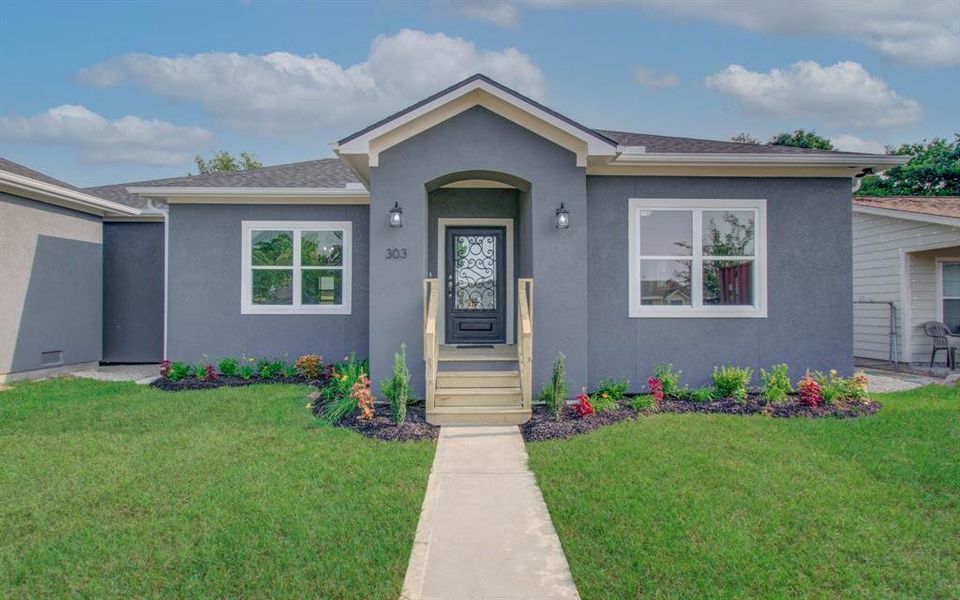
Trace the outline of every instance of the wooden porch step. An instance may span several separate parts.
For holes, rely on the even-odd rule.
[[[522,407],[522,397],[520,387],[510,387],[458,388],[437,388],[435,392],[435,406],[440,407]]]
[[[509,387],[520,387],[520,373],[516,370],[499,370],[495,371],[437,371],[437,388],[477,388],[490,387],[494,388]]]
[[[530,409],[502,407],[438,407],[427,415],[428,422],[435,425],[517,425],[522,424],[529,420],[531,416]]]
[[[496,345],[492,347],[465,348],[453,346],[448,346],[444,345],[439,347],[438,359],[441,362],[493,362],[518,361],[518,351],[516,345]]]

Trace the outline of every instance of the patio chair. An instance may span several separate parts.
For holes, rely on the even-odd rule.
[[[944,323],[936,321],[928,321],[923,324],[923,328],[926,335],[932,339],[933,343],[933,347],[931,355],[930,368],[932,368],[938,351],[945,351],[947,356],[947,366],[952,370],[956,368],[956,347],[949,344],[949,337],[955,337]]]

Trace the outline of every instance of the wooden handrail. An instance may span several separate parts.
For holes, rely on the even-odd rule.
[[[423,349],[424,347],[426,409],[428,413],[433,411],[435,407],[435,395],[439,353],[439,340],[437,334],[437,322],[439,307],[439,280],[435,278],[424,279],[423,288],[424,302],[423,307],[424,328]]]
[[[529,410],[532,405],[532,381],[533,321],[533,278],[519,278],[518,283],[518,309],[517,313],[519,317],[518,336],[517,344],[518,348],[518,360],[521,382],[522,407]]]

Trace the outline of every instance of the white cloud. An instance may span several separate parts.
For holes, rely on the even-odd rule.
[[[831,137],[830,140],[836,150],[852,152],[870,153],[881,154],[885,153],[885,146],[876,140],[868,139],[863,139],[857,136],[849,134],[844,134],[835,137]]]
[[[463,16],[469,19],[487,22],[505,28],[516,28],[520,23],[520,12],[518,6],[509,0],[495,1],[488,0],[481,2],[459,2],[441,1],[436,4],[448,5],[455,9]]]
[[[746,113],[837,123],[859,127],[889,128],[913,123],[921,117],[921,107],[915,100],[901,97],[880,79],[872,76],[857,62],[840,62],[831,66],[824,66],[812,61],[800,61],[785,69],[773,69],[766,73],[750,71],[739,65],[730,65],[725,69],[706,78],[704,83],[710,88],[734,96]]]
[[[147,120],[130,115],[110,120],[80,105],[61,105],[29,117],[14,115],[0,116],[0,138],[38,142],[64,144],[74,146],[81,158],[95,162],[138,162],[162,165],[179,164],[188,161],[196,152],[209,146],[213,139],[212,133],[200,127],[182,126],[159,120]]]
[[[176,101],[199,102],[209,112],[238,130],[263,134],[288,134],[306,132],[322,126],[334,125],[343,130],[377,119],[479,71],[538,100],[545,97],[544,75],[528,56],[513,48],[484,52],[462,38],[405,29],[393,36],[380,35],[372,41],[366,61],[345,67],[317,55],[303,56],[284,52],[256,55],[217,52],[171,57],[131,53],[84,69],[79,74],[80,82],[101,87],[132,85]]]
[[[687,20],[704,20],[730,25],[766,35],[801,37],[834,37],[854,40],[894,59],[925,66],[948,66],[960,64],[960,2],[950,0],[682,0],[514,0],[515,19],[510,21],[509,26],[518,26],[520,18],[518,6],[522,4],[538,8],[593,8],[599,5],[632,6],[651,14]],[[481,0],[456,3],[464,17],[481,10],[487,4]]]
[[[646,87],[661,89],[678,86],[681,81],[677,75],[670,73],[660,73],[651,67],[639,65],[634,68],[634,80],[639,84]]]

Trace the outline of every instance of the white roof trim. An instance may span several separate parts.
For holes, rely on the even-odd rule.
[[[960,227],[960,218],[946,216],[912,212],[888,208],[876,207],[867,207],[854,204],[853,211],[858,213],[874,215],[920,222],[938,224],[953,227]]]
[[[481,79],[477,79],[391,120],[341,145],[335,142],[330,146],[340,154],[369,154],[371,141],[420,117],[456,99],[479,90],[485,92],[526,112],[587,144],[588,155],[605,156],[615,156],[617,147],[606,139],[598,135],[590,133],[549,112]]]
[[[667,166],[780,166],[813,167],[846,166],[853,168],[876,168],[883,169],[907,163],[911,157],[892,155],[855,154],[838,155],[824,154],[779,154],[757,153],[753,154],[735,153],[650,153],[643,147],[621,147],[623,152],[608,164],[615,165],[653,164]]]
[[[349,187],[338,188],[244,187],[127,187],[127,191],[135,195],[158,197],[268,197],[301,198],[329,197],[350,198],[369,198],[369,191],[363,188]]]
[[[36,200],[92,214],[103,216],[135,216],[141,214],[140,210],[123,204],[107,200],[82,192],[38,180],[8,171],[0,170],[0,191],[4,191]]]

